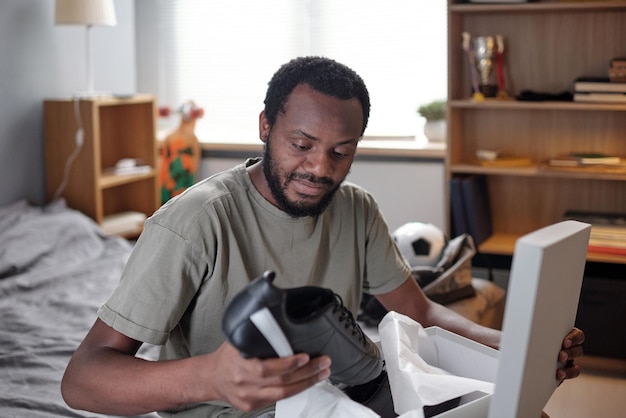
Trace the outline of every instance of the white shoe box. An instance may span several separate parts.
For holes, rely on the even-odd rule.
[[[539,418],[544,407],[559,383],[556,379],[557,357],[564,337],[574,325],[582,281],[589,237],[590,225],[574,221],[564,221],[541,229],[520,238],[516,245],[508,290],[500,351],[496,350],[437,327],[425,328],[426,333],[435,340],[435,349],[430,351],[418,347],[418,353],[428,364],[445,370],[455,375],[495,383],[494,393],[481,396],[466,396],[457,407],[437,415],[438,418]],[[403,414],[401,418],[410,418],[411,414]]]
[[[499,356],[499,351],[478,343],[438,327],[429,327],[424,330],[433,341],[437,351],[429,352],[425,349],[419,349],[419,354],[428,364],[445,370],[457,376],[475,379],[495,383]],[[436,416],[443,418],[453,418],[457,417],[470,418],[487,418],[492,394],[476,392],[462,397],[458,407],[442,413]]]

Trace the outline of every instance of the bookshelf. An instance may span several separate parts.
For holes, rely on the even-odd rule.
[[[546,165],[547,160],[561,154],[595,151],[626,158],[626,104],[612,103],[583,103],[552,101],[534,102],[488,99],[479,103],[471,100],[471,79],[468,59],[462,48],[462,34],[465,30],[473,36],[503,34],[505,43],[504,57],[506,90],[512,97],[524,90],[556,94],[567,91],[573,92],[574,80],[581,76],[606,76],[610,58],[626,55],[626,1],[580,1],[574,2],[554,1],[502,4],[474,4],[450,0],[448,6],[448,154],[446,158],[447,179],[464,174],[486,175],[492,219],[493,235],[479,246],[482,253],[512,256],[516,239],[522,235],[560,220],[567,210],[598,212],[626,212],[626,169],[551,168]],[[490,167],[481,165],[475,155],[478,149],[497,150],[503,155],[530,158],[533,164],[523,167]],[[588,253],[588,261],[626,264],[626,256]]]
[[[139,212],[149,217],[159,206],[155,130],[155,99],[148,95],[138,95],[131,98],[120,99],[116,98],[70,99],[44,100],[44,126],[47,199],[51,199],[62,182],[68,158],[77,150],[76,133],[80,125],[84,128],[83,143],[71,165],[67,183],[61,196],[65,198],[69,206],[82,212],[101,225],[112,216],[127,212]],[[123,158],[136,158],[152,168],[145,172],[134,174],[115,175],[107,171]],[[137,226],[119,234],[128,237],[138,236],[142,227]]]

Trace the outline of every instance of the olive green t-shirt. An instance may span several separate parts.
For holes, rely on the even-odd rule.
[[[226,340],[221,329],[222,315],[230,300],[253,279],[270,269],[276,272],[275,285],[284,288],[310,285],[330,288],[341,297],[350,311],[356,316],[363,292],[378,294],[394,290],[409,277],[410,271],[389,233],[388,227],[373,197],[358,186],[344,181],[328,208],[320,216],[295,218],[275,207],[256,190],[246,170],[247,166],[259,162],[252,158],[245,163],[201,181],[181,195],[169,201],[148,219],[123,272],[119,285],[98,312],[100,319],[118,331],[136,340],[162,346],[159,359],[178,359],[214,351]],[[231,408],[224,410],[224,402],[191,405],[177,417],[244,416]]]

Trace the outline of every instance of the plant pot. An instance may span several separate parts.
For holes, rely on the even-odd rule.
[[[446,142],[447,124],[445,119],[443,120],[439,120],[427,121],[424,126],[424,134],[429,141],[430,142]]]

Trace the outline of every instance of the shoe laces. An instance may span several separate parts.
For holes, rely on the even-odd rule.
[[[338,294],[334,294],[335,298],[335,303],[333,309],[333,314],[338,314],[338,318],[340,323],[345,322],[345,328],[351,331],[352,336],[357,336],[360,342],[365,346],[366,339],[363,331],[359,325],[350,311],[344,306],[342,298]]]

